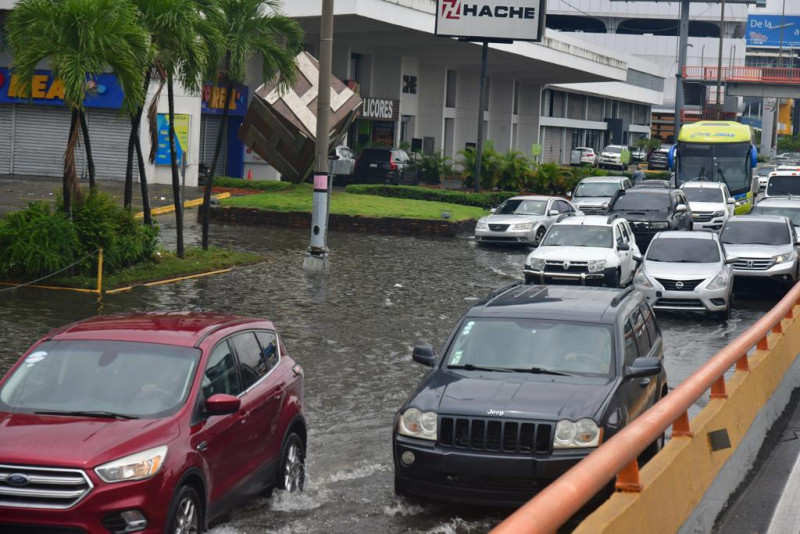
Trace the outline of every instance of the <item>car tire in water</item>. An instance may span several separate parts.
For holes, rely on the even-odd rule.
[[[174,496],[168,513],[166,534],[198,534],[202,532],[204,524],[203,519],[203,510],[200,498],[196,490],[192,486],[183,485]]]
[[[543,238],[547,230],[543,227],[539,227],[536,232],[535,237],[534,245],[537,247],[540,245]]]
[[[298,492],[303,490],[305,478],[305,452],[302,440],[297,434],[292,433],[287,436],[284,442],[278,474],[277,487],[290,492]]]
[[[643,465],[653,458],[655,455],[663,449],[666,440],[665,433],[663,433],[644,450],[639,457],[639,466]],[[663,399],[666,395],[664,392],[659,398],[659,400]],[[668,389],[665,383],[664,390]]]

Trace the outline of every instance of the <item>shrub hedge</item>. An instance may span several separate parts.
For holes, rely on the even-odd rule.
[[[500,191],[478,193],[461,191],[437,189],[413,186],[369,185],[348,185],[345,189],[345,193],[431,201],[487,208],[498,205],[507,199],[520,193]]]
[[[252,181],[239,178],[221,177],[216,177],[213,182],[213,186],[222,187],[244,189],[250,189],[268,191],[276,191],[285,190],[290,188],[294,185],[289,182],[266,180]]]

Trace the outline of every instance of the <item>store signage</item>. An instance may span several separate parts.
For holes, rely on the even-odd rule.
[[[781,47],[781,39],[783,48],[800,47],[800,16],[762,15],[748,15],[746,38],[746,46],[751,47]]]
[[[201,110],[202,114],[222,115],[226,101],[226,87],[213,86],[209,84],[203,86],[201,97]],[[229,115],[234,116],[244,116],[247,110],[248,88],[245,86],[235,88],[232,102],[229,105]]]
[[[417,76],[409,75],[403,75],[403,87],[402,92],[405,94],[417,94]]]
[[[399,100],[394,100],[365,97],[363,103],[360,114],[360,118],[397,121],[399,117]]]
[[[513,40],[540,41],[544,34],[545,8],[545,0],[437,0],[436,25],[435,35],[466,38],[476,40]]]
[[[169,114],[157,114],[157,125],[158,143],[155,161],[156,165],[171,165],[171,157],[169,143]],[[184,154],[188,154],[188,147],[190,127],[190,116],[187,114],[174,114],[174,121],[176,157],[179,168]]]
[[[1,67],[0,72],[0,104],[8,104],[19,103],[39,105],[64,106],[65,89],[61,80],[54,78],[49,70],[37,70],[32,79],[29,97],[24,97],[19,84],[19,77],[6,67]],[[86,96],[84,100],[84,106],[91,108],[120,109],[124,95],[115,75],[111,74],[101,74],[94,77],[88,78],[86,84]]]

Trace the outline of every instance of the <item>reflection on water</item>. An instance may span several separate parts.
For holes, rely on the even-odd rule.
[[[0,375],[34,340],[56,327],[93,315],[130,311],[177,310],[207,310],[271,318],[283,336],[288,350],[306,369],[306,408],[309,425],[308,484],[304,495],[287,495],[276,492],[272,498],[253,499],[212,530],[214,534],[277,532],[428,532],[432,533],[485,532],[508,512],[412,503],[394,496],[390,433],[395,412],[424,375],[424,368],[410,361],[412,345],[425,340],[440,348],[460,314],[491,289],[520,277],[527,249],[478,249],[470,239],[439,240],[343,233],[330,235],[331,269],[327,275],[305,275],[301,268],[308,241],[308,231],[214,225],[211,233],[213,245],[246,249],[266,255],[264,263],[240,268],[228,274],[106,296],[101,301],[87,295],[26,289],[0,294]],[[770,301],[742,301],[727,323],[676,316],[660,317],[665,337],[666,366],[673,386],[767,310]],[[195,245],[200,239],[192,210],[187,215],[186,245]],[[165,243],[173,243],[172,219],[168,216],[160,218]]]

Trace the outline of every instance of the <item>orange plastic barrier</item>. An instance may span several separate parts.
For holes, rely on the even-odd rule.
[[[768,335],[783,332],[782,320],[794,318],[794,308],[800,300],[800,284],[796,284],[776,306],[727,346],[715,355],[665,397],[515,512],[493,530],[493,534],[553,533],[616,476],[618,491],[636,491],[641,487],[636,459],[643,450],[672,425],[672,438],[693,437],[687,411],[706,391],[711,390],[711,398],[727,398],[724,373],[734,365],[738,371],[749,371],[748,352],[754,348],[769,350]]]

